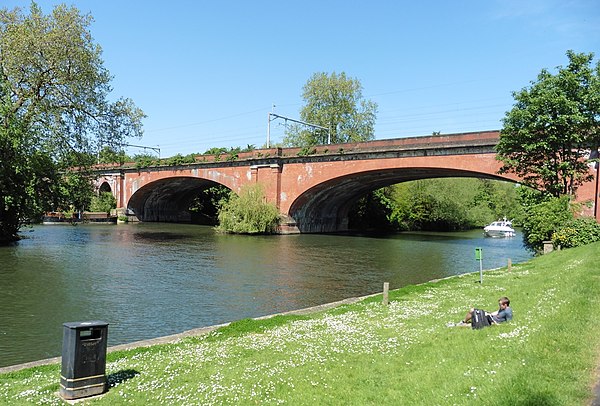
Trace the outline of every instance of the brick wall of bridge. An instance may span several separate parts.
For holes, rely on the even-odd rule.
[[[498,132],[475,133],[399,139],[316,147],[309,156],[298,156],[300,149],[275,149],[258,151],[238,156],[236,161],[216,161],[209,158],[195,164],[176,167],[162,167],[137,170],[125,169],[106,174],[98,183],[106,181],[116,195],[119,206],[131,208],[146,221],[185,221],[186,202],[192,192],[216,184],[221,184],[238,193],[244,185],[256,183],[263,185],[267,200],[276,204],[286,221],[283,228],[291,232],[311,232],[338,231],[346,226],[345,217],[352,202],[371,190],[388,185],[410,180],[439,177],[464,176],[519,181],[516,177],[508,175],[501,177],[497,174],[501,164],[495,159],[493,148],[498,139]],[[598,181],[580,187],[579,200],[594,200]],[[595,208],[587,206],[587,214],[593,214]],[[600,212],[596,217],[600,222]]]

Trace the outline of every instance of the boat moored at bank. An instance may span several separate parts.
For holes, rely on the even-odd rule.
[[[484,235],[487,237],[514,237],[516,234],[511,221],[504,218],[504,219],[496,221],[484,227]]]

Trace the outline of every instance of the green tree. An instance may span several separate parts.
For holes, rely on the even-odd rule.
[[[60,186],[59,202],[52,208],[58,208],[62,210],[84,211],[90,208],[94,194],[94,188],[92,182],[92,175],[85,170],[78,171],[68,171],[64,173],[60,180],[57,182]]]
[[[394,190],[391,186],[378,189],[370,193],[358,200],[351,209],[348,216],[348,228],[353,229],[367,230],[388,231],[393,230],[395,227],[391,219],[392,210],[394,209],[395,203],[392,196]]]
[[[569,64],[565,67],[559,66],[556,75],[544,69],[529,87],[513,93],[516,103],[503,120],[503,127],[497,147],[498,158],[503,162],[501,173],[513,172],[523,178],[523,184],[557,197],[561,195],[573,195],[579,185],[592,179],[585,157],[600,145],[600,62],[593,66],[593,54],[577,53],[568,50]]]
[[[60,175],[56,167],[48,155],[37,150],[28,144],[23,128],[13,118],[0,127],[0,246],[18,239],[18,231],[20,227],[26,220],[40,217],[44,211],[48,211],[58,204],[57,198],[60,194],[57,189]],[[0,108],[2,112],[10,106],[6,103],[1,103]],[[0,93],[2,79],[0,77]],[[6,93],[0,95],[4,97]]]
[[[132,159],[135,163],[136,168],[141,169],[139,168],[144,168],[152,166],[159,165],[161,161],[158,158],[151,154],[145,153],[141,153],[143,154],[138,154],[134,155]]]
[[[570,248],[588,244],[598,241],[600,241],[600,224],[596,222],[594,218],[577,218],[561,225],[552,235],[552,241],[554,246],[564,248]]]
[[[96,163],[97,157],[90,153],[74,151],[64,155],[55,165],[62,175],[55,182],[58,188],[58,194],[55,198],[56,203],[52,210],[71,211],[84,211],[89,209],[92,198],[95,194],[93,182],[94,175],[90,170],[91,165]]]
[[[95,196],[91,199],[91,203],[90,210],[93,212],[103,212],[110,213],[111,209],[116,208],[116,199],[111,192],[102,192],[98,194],[100,195]]]
[[[388,229],[405,230],[456,230],[482,227],[493,220],[503,217],[522,219],[521,208],[518,202],[517,188],[512,183],[483,179],[451,178],[427,179],[402,183],[383,188],[371,193],[358,201],[351,210],[349,216],[349,224],[350,228],[384,230]]]
[[[192,216],[192,222],[202,224],[214,225],[218,224],[218,217],[221,206],[227,202],[232,194],[230,189],[222,185],[215,185],[203,190],[194,198],[190,204],[189,210]]]
[[[219,155],[227,153],[228,149],[225,147],[214,147],[209,149],[202,155]]]
[[[545,197],[540,203],[526,204],[525,213],[523,224],[524,242],[526,247],[535,252],[541,252],[543,248],[543,242],[552,240],[553,234],[566,224],[569,224],[573,219],[573,215],[568,195],[560,197]]]
[[[219,221],[218,230],[229,233],[250,234],[263,234],[275,232],[280,220],[280,216],[279,211],[276,206],[267,202],[264,195],[264,191],[259,183],[242,188],[239,196],[232,193],[230,199],[221,206],[218,217]]]
[[[114,147],[109,146],[105,146],[99,151],[97,159],[98,163],[107,164],[112,164],[116,163],[122,165],[126,162],[134,160],[128,156],[124,151]]]
[[[348,78],[344,72],[340,74],[319,72],[314,74],[303,87],[303,97],[305,104],[300,113],[301,120],[306,122],[324,127],[331,131],[331,143],[339,143],[370,140],[374,138],[374,127],[377,110],[377,104],[369,100],[365,100],[362,95],[362,85],[358,79]],[[293,125],[287,130],[284,143],[289,146],[309,146],[328,143],[328,132],[323,130],[310,130],[300,125]]]
[[[55,201],[62,178],[60,162],[68,162],[85,166],[85,161],[78,163],[70,161],[71,156],[94,156],[100,145],[120,145],[128,136],[141,136],[141,120],[145,115],[128,99],[109,100],[111,75],[103,65],[100,48],[93,40],[88,28],[92,20],[89,15],[82,15],[76,8],[58,4],[49,15],[44,15],[37,4],[32,3],[28,15],[20,9],[0,9],[0,144],[3,170],[1,194],[0,207],[0,244],[18,239],[17,232],[22,223],[39,212],[49,209]]]

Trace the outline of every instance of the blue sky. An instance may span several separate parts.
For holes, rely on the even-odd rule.
[[[435,131],[447,133],[500,129],[502,117],[513,104],[511,92],[527,86],[543,68],[551,69],[567,63],[565,51],[592,52],[600,59],[600,3],[594,0],[377,1],[210,1],[166,1],[81,0],[69,2],[96,19],[90,29],[94,38],[102,47],[105,64],[113,76],[114,97],[130,97],[146,114],[143,138],[130,140],[132,144],[160,147],[162,157],[205,151],[211,147],[262,146],[266,141],[267,115],[273,108],[277,114],[299,119],[302,87],[314,72],[342,72],[361,81],[365,98],[375,101],[379,107],[375,132],[376,139],[428,135]],[[271,127],[271,142],[282,141],[284,130],[282,123],[274,120]],[[2,0],[3,7],[29,7],[29,1]],[[47,12],[60,1],[41,0],[37,3]],[[144,151],[130,148],[131,155]]]

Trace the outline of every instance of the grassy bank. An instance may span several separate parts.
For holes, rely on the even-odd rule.
[[[89,403],[100,404],[402,404],[584,405],[591,397],[600,346],[600,243],[589,246],[556,252],[513,267],[509,274],[506,269],[486,272],[482,286],[477,273],[389,292],[391,303],[385,308],[378,297],[309,316],[280,316],[261,321],[243,320],[203,337],[187,338],[177,343],[108,354],[107,368],[111,388],[105,396]],[[57,396],[60,365],[52,365],[0,375],[0,404],[61,404]],[[460,321],[469,305],[495,310],[499,296],[510,296],[515,315],[513,322],[477,331],[459,327],[447,327],[447,323]]]

